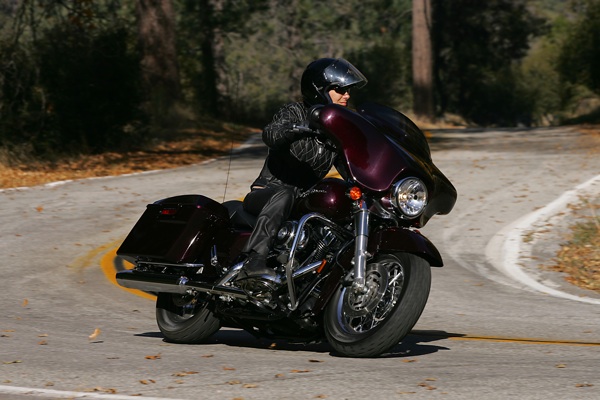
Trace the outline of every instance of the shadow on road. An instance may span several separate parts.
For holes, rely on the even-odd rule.
[[[327,353],[334,357],[341,357],[343,356],[334,351],[327,342],[306,344],[298,343],[293,343],[283,340],[274,339],[256,338],[245,331],[232,329],[223,329],[218,332],[205,343],[198,345],[207,346],[219,344],[234,347],[260,349],[275,351],[299,351],[319,353]],[[450,333],[443,331],[414,331],[405,337],[403,341],[394,347],[390,352],[383,355],[377,358],[392,358],[415,357],[435,353],[441,350],[451,350],[446,347],[430,344],[429,343],[454,337],[460,337],[465,335],[460,334]],[[160,338],[164,340],[163,335],[159,332],[145,332],[134,336],[153,338]]]

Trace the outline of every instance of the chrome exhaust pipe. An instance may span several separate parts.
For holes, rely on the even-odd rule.
[[[117,283],[123,287],[150,292],[158,292],[184,294],[195,291],[216,295],[223,295],[243,299],[249,298],[244,291],[238,288],[213,285],[189,280],[188,278],[130,270],[117,272],[116,277]]]

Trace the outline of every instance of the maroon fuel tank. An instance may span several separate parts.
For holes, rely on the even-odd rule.
[[[319,213],[336,222],[351,218],[353,208],[352,201],[347,195],[348,186],[344,180],[333,178],[326,178],[305,192],[301,194],[296,206],[295,213],[297,217],[312,212]]]

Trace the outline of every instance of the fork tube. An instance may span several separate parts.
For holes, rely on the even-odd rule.
[[[364,292],[366,290],[365,285],[366,262],[367,256],[368,233],[369,229],[368,212],[365,200],[361,200],[358,204],[360,208],[358,212],[355,215],[355,246],[354,269],[354,277],[353,286],[356,290]]]

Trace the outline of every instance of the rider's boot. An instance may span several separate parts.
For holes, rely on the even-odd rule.
[[[279,278],[274,270],[266,265],[266,256],[252,251],[249,255],[235,281],[240,281],[250,279],[261,279],[277,283],[279,282]]]

